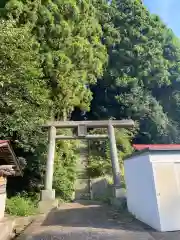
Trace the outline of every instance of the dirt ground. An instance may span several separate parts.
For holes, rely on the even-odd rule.
[[[91,204],[87,202],[81,202],[79,203],[75,203],[65,204],[61,205],[59,209],[51,212],[47,215],[42,215],[37,218],[25,231],[17,240],[180,240],[180,232],[166,233],[159,233],[155,231],[143,224],[136,220],[130,215],[126,212],[120,212],[107,205],[95,204]]]

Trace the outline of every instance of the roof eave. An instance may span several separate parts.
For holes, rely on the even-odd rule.
[[[140,150],[133,153],[131,155],[124,159],[125,160],[129,160],[137,156],[139,156],[147,154],[154,154],[158,152],[177,152],[179,151],[180,153],[180,148],[168,148],[170,149],[166,148],[161,148],[157,149],[151,148],[147,148]]]
[[[18,168],[18,172],[17,172],[16,176],[23,176],[23,173],[21,169],[19,161],[16,156],[11,146],[9,145],[11,144],[8,144],[8,148],[11,153],[13,157],[13,159],[17,168]]]

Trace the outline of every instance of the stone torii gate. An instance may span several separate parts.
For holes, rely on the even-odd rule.
[[[114,128],[129,128],[134,126],[134,121],[130,120],[104,120],[100,121],[60,121],[50,122],[42,127],[48,128],[49,134],[48,141],[49,139],[48,149],[48,153],[46,166],[45,185],[45,189],[41,193],[41,201],[55,201],[55,190],[52,189],[53,179],[54,166],[54,162],[55,150],[56,140],[65,140],[80,139],[84,140],[95,139],[109,139],[110,143],[111,160],[112,166],[113,178],[115,193],[116,197],[116,192],[120,187],[121,178],[116,144],[115,133]],[[94,128],[106,128],[108,135],[88,135],[88,129]],[[57,135],[57,129],[61,129],[64,128],[70,128],[76,130],[76,134],[71,136],[61,135]]]

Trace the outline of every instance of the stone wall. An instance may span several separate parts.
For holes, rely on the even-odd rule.
[[[91,199],[103,199],[108,198],[111,194],[111,189],[106,178],[107,177],[98,177],[100,178],[91,179]]]

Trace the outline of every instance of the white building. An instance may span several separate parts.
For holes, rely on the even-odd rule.
[[[127,201],[128,209],[136,218],[157,230],[164,232],[165,231],[173,231],[180,230],[180,145],[134,145],[135,149],[141,150],[125,160],[124,166],[125,170],[125,179],[127,191]]]

